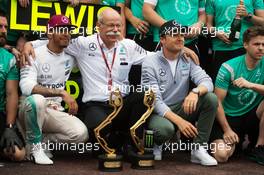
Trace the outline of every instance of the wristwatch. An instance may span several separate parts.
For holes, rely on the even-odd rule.
[[[200,92],[199,88],[193,88],[191,91],[199,96],[200,96]]]
[[[250,21],[252,19],[253,15],[252,13],[248,13],[248,14],[245,18],[245,20]]]

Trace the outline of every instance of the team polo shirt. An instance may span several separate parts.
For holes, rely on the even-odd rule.
[[[94,101],[105,101],[109,100],[110,92],[108,88],[109,87],[114,91],[117,87],[121,92],[123,97],[129,94],[129,86],[128,75],[132,65],[141,64],[143,60],[147,53],[143,48],[138,45],[132,40],[128,39],[124,39],[116,43],[114,47],[110,49],[107,48],[103,42],[98,34],[94,34],[86,37],[81,36],[73,40],[65,51],[75,57],[77,61],[82,77],[83,86],[84,92],[82,100],[83,102]],[[109,86],[110,74],[106,66],[106,64],[103,58],[102,53],[100,46],[101,46],[106,58],[109,67],[111,67],[113,60],[114,52],[116,52],[114,61],[112,69],[112,86]]]
[[[207,15],[210,15],[214,17],[214,25],[218,31],[223,31],[228,34],[229,32],[230,34],[230,27],[234,18],[235,18],[236,13],[236,9],[239,4],[240,0],[207,0],[206,5],[206,11]],[[213,46],[213,50],[233,50],[244,47],[243,46],[243,34],[247,28],[248,28],[254,24],[244,19],[243,18],[241,26],[241,30],[239,40],[234,42],[231,44],[227,44],[225,43],[221,40],[216,37],[213,38],[212,42]],[[253,14],[255,10],[264,10],[263,0],[244,0],[244,2],[247,12]]]
[[[155,10],[157,13],[159,15],[164,19],[167,21],[171,20],[175,20],[180,24],[186,26],[190,26],[197,22],[199,17],[199,11],[205,11],[205,0],[144,0],[144,3],[148,3],[153,5],[155,6]],[[159,41],[159,28],[157,27],[153,27],[154,29],[153,28],[154,41],[157,42]],[[188,44],[195,39],[186,39],[184,44]]]
[[[9,53],[9,52],[2,48],[0,48],[0,90],[1,88],[0,95],[0,110],[1,112],[5,110],[6,100],[6,81],[9,80],[19,80],[19,74],[18,70],[16,66],[16,61],[13,55]]]
[[[31,59],[31,66],[27,65],[27,66],[21,69],[21,74],[20,87],[23,94],[27,96],[32,94],[33,87],[37,85],[40,85],[47,88],[56,89],[64,89],[67,81],[70,75],[72,69],[75,65],[75,58],[65,53],[64,51],[58,54],[53,52],[47,48],[46,44],[35,49],[36,59]],[[51,97],[47,98],[55,102],[59,103],[62,101],[61,97]]]
[[[263,58],[253,70],[249,70],[246,65],[245,58],[245,54],[223,63],[216,78],[215,87],[223,89],[227,91],[227,94],[223,102],[222,102],[225,113],[229,116],[240,116],[245,114],[251,110],[259,104],[263,100],[263,96],[255,91],[245,88],[240,88],[233,85],[232,81],[242,77],[248,81],[254,83],[264,85],[264,60]]]

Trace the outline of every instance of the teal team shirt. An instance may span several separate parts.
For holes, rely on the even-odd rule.
[[[175,19],[178,23],[186,26],[190,26],[197,22],[198,21],[199,13],[199,9],[204,9],[205,7],[205,0],[158,0],[157,4],[156,5],[155,10],[161,17],[167,21]],[[157,42],[159,41],[159,29],[155,26],[153,33],[154,37],[154,41]],[[186,44],[190,43],[193,39],[186,39],[185,45]]]
[[[264,56],[259,63],[253,70],[249,70],[246,65],[245,58],[245,54],[223,63],[218,73],[215,84],[215,87],[223,89],[227,91],[227,94],[223,102],[223,107],[226,114],[230,116],[240,116],[247,113],[259,104],[263,100],[263,96],[256,92],[250,89],[244,88],[239,88],[233,85],[232,84],[232,79],[236,80],[238,78],[242,77],[248,81],[253,83],[260,84],[264,85]]]
[[[237,5],[239,4],[240,0],[207,0],[206,3],[206,11],[207,15],[211,15],[214,16],[214,21],[216,29],[219,30],[229,33],[231,24],[235,16],[236,12]],[[243,38],[242,38],[244,31],[248,28],[253,25],[252,23],[247,21],[243,19],[242,22],[241,30],[240,34],[240,38],[238,41],[234,42],[231,44],[227,44],[215,37],[212,41],[213,46],[213,50],[233,50],[244,47],[243,46]],[[263,0],[244,0],[244,2],[246,9],[248,13],[254,13],[254,9],[257,10],[264,10]]]
[[[103,5],[116,6],[117,3],[123,3],[124,5],[125,1],[126,0],[102,0],[101,4]]]
[[[19,80],[19,74],[18,70],[16,66],[16,62],[14,56],[4,49],[2,48],[0,48],[0,90],[1,88],[0,95],[0,110],[1,112],[5,110],[6,98],[6,90],[5,92],[6,86],[6,80]]]

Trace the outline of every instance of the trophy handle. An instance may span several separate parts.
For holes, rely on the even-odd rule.
[[[130,128],[130,132],[132,139],[136,146],[139,151],[139,154],[144,154],[144,147],[141,143],[139,138],[136,134],[136,129],[144,123],[145,123],[147,118],[149,117],[152,112],[154,108],[155,96],[154,92],[151,90],[147,90],[149,91],[145,92],[144,99],[144,105],[147,106],[147,110],[135,124]]]
[[[112,121],[118,114],[122,108],[123,106],[123,99],[120,91],[119,90],[119,89],[114,90],[116,91],[111,91],[110,96],[109,104],[113,107],[114,107],[114,109],[112,113],[108,115],[106,119],[100,123],[100,125],[94,129],[94,132],[97,140],[101,147],[109,154],[113,154],[115,153],[115,149],[109,148],[107,143],[104,138],[100,136],[100,131],[104,128],[109,124],[112,122]]]

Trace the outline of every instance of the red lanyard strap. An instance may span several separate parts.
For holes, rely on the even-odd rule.
[[[99,35],[97,35],[97,38],[98,42],[102,55],[103,58],[106,66],[108,70],[109,74],[109,78],[110,78],[108,81],[108,89],[111,89],[112,83],[112,71],[116,55],[116,47],[114,50],[112,61],[111,67],[110,68],[106,57],[102,47],[99,41]]]

